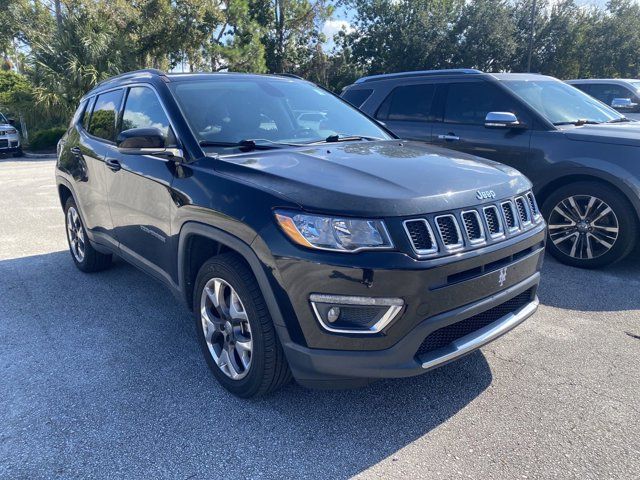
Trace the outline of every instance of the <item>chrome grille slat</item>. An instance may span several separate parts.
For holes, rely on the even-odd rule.
[[[537,203],[533,194],[534,193],[528,192],[526,195],[530,208],[533,218],[536,218],[540,216],[540,212]]]
[[[528,202],[521,195],[520,197],[516,197],[515,202],[516,207],[521,224],[522,225],[527,225],[531,223],[531,215],[529,211]]]
[[[508,199],[508,201],[502,203],[501,206],[502,209],[506,227],[509,232],[513,232],[519,229],[517,220],[516,219],[516,215],[512,201]]]
[[[483,211],[488,228],[489,234],[492,238],[496,238],[504,235],[504,230],[503,225],[498,209],[495,205],[491,205],[483,208]]]
[[[468,240],[473,244],[481,243],[485,241],[484,229],[482,223],[479,213],[475,210],[466,210],[461,213],[461,215],[467,236]]]
[[[443,215],[435,216],[435,222],[443,244],[447,250],[452,250],[463,247],[464,244],[460,229],[456,217],[452,214],[447,214]]]
[[[405,230],[410,239],[414,251],[420,255],[426,255],[435,253],[439,250],[429,222],[425,219],[414,219],[403,222]]]

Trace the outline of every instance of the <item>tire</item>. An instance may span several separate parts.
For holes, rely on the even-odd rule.
[[[22,149],[23,148],[19,148],[14,154],[13,156],[17,158],[25,156],[24,155],[24,153]]]
[[[77,206],[72,196],[66,200],[64,211],[65,215],[65,225],[70,253],[73,260],[78,269],[86,273],[101,271],[109,267],[112,261],[112,256],[103,254],[94,249],[89,240]]]
[[[612,264],[625,258],[634,248],[638,232],[638,220],[634,208],[626,198],[615,189],[605,184],[591,181],[582,181],[563,186],[551,194],[543,203],[542,210],[544,217],[548,224],[548,238],[547,249],[556,259],[565,264],[581,268],[598,268]]]
[[[197,276],[193,302],[193,307],[198,340],[209,367],[220,384],[231,393],[242,398],[258,397],[271,393],[289,382],[292,377],[272,320],[255,277],[242,258],[234,253],[225,253],[210,259],[203,264]],[[214,304],[216,297],[219,308]]]

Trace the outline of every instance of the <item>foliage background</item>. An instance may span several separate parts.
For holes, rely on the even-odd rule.
[[[102,79],[126,71],[147,67],[187,71],[231,71],[297,74],[337,92],[362,75],[420,69],[468,67],[491,71],[526,71],[533,0],[111,0],[0,0],[0,53],[3,63],[0,72],[0,109],[10,116],[21,117],[31,132],[66,125],[80,97]],[[640,4],[635,0],[611,0],[602,8],[578,5],[575,0],[537,0],[531,70],[565,79],[581,77],[640,77]],[[349,17],[349,26],[330,39],[323,32],[323,26],[335,16],[336,10]]]

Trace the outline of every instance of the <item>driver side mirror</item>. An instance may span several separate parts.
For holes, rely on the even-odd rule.
[[[15,119],[11,118],[8,118],[7,120],[10,125],[15,126],[16,122]]]
[[[177,148],[167,148],[165,134],[159,128],[135,128],[120,132],[117,138],[116,144],[120,153],[132,155],[155,155],[175,157],[183,157],[182,151]]]
[[[524,127],[524,124],[520,123],[516,115],[510,112],[489,112],[486,116],[484,124],[486,128],[520,128]]]
[[[620,109],[622,110],[635,108],[638,104],[633,102],[631,98],[614,98],[611,103],[611,107],[615,109]]]

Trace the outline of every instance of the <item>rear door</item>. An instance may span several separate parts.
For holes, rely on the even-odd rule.
[[[490,82],[456,80],[455,82],[439,85],[436,98],[437,122],[433,124],[432,135],[432,143],[448,148],[490,159],[525,170],[530,153],[530,144],[532,121],[527,109],[496,85]],[[487,128],[483,125],[488,112],[513,112],[527,128],[509,129],[501,129]]]
[[[401,138],[413,140],[427,141],[431,140],[431,123],[434,119],[431,110],[436,87],[433,83],[423,83],[396,86],[388,95],[375,113],[375,118],[381,121],[392,131]]]
[[[107,153],[106,162],[109,168],[107,185],[110,209],[122,254],[131,261],[145,267],[148,271],[170,281],[175,269],[175,257],[169,254],[172,243],[171,221],[175,213],[176,206],[171,194],[171,187],[176,166],[174,161],[161,156],[121,154],[116,147]],[[176,142],[168,117],[155,91],[149,86],[133,86],[128,89],[123,110],[120,131],[136,128],[156,127],[165,132],[167,145],[173,146]]]

